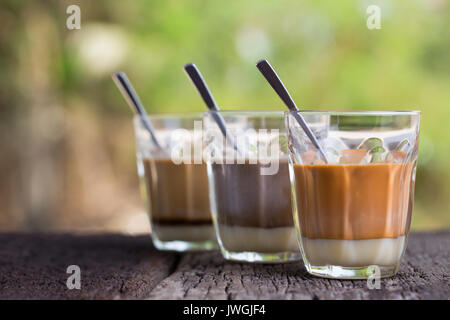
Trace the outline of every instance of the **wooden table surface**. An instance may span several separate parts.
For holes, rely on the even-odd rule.
[[[450,299],[450,231],[431,233],[411,233],[408,245],[399,273],[395,277],[381,280],[381,289],[368,289],[366,281],[344,281],[323,279],[309,276],[301,262],[281,265],[242,264],[225,261],[218,251],[195,253],[160,252],[154,249],[149,236],[129,236],[113,234],[84,235],[52,234],[0,233],[0,299],[7,299]],[[69,276],[66,272],[69,265],[79,265],[81,272],[81,290],[69,290],[65,284]]]

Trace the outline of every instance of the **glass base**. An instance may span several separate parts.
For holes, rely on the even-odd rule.
[[[177,240],[173,241],[162,241],[154,237],[153,236],[153,241],[154,245],[158,250],[183,252],[190,251],[200,251],[213,250],[218,249],[218,244],[214,241],[209,240],[207,241],[200,241],[196,242],[192,241],[181,241]]]
[[[349,280],[367,279],[370,277],[374,278],[374,266],[354,267],[344,267],[331,265],[321,266],[314,266],[307,264],[305,264],[307,271],[311,274],[315,276],[326,278],[334,279]],[[396,274],[398,270],[398,266],[384,266],[376,265],[379,269],[379,274],[378,274],[380,278],[392,277]]]
[[[232,252],[222,248],[221,251],[224,258],[228,260],[239,262],[243,262],[258,263],[269,264],[284,263],[300,261],[302,259],[300,252],[289,252],[271,253],[249,252]]]

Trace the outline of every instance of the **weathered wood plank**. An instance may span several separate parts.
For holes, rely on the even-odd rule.
[[[80,236],[57,234],[0,234],[0,299],[106,299],[129,298],[143,298],[149,295],[150,291],[162,280],[170,274],[178,259],[176,254],[159,252],[155,250],[149,236],[134,237],[118,235],[104,235]],[[66,268],[73,263],[81,268],[81,290],[68,290],[66,284],[67,277]]]
[[[322,279],[309,276],[301,263],[282,265],[256,265],[225,262],[219,252],[191,253],[183,254],[159,252],[154,249],[148,236],[135,237],[118,235],[102,235],[82,236],[55,234],[0,234],[0,299],[128,299],[132,298],[169,299],[428,299],[432,298],[450,299],[450,232],[412,234],[409,241],[407,252],[399,273],[396,277],[382,280],[381,290],[368,290],[365,281],[343,281]],[[82,275],[82,290],[68,290],[65,283],[68,276],[65,269],[72,264],[80,265]]]
[[[450,232],[423,234],[411,234],[409,241],[408,248],[399,273],[396,277],[381,280],[381,289],[368,290],[366,281],[344,281],[323,279],[309,276],[301,263],[296,263],[284,265],[255,265],[225,262],[218,253],[190,253],[183,256],[175,272],[169,277],[160,283],[151,293],[149,297],[155,299],[433,299],[450,299]]]

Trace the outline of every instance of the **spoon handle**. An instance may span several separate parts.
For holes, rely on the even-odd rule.
[[[155,131],[141,102],[137,94],[128,78],[124,72],[116,72],[111,76],[125,99],[134,112],[139,116],[144,127],[149,132],[153,142],[159,149],[163,150],[155,135]]]
[[[219,111],[217,104],[214,99],[212,94],[207,85],[204,79],[196,65],[192,63],[187,63],[189,64],[184,65],[184,70],[198,91],[208,108],[212,111]]]
[[[319,143],[314,134],[307,124],[302,115],[298,112],[299,110],[286,88],[272,67],[267,60],[260,60],[256,66],[266,79],[281,99],[292,113],[294,117],[302,128],[311,141],[318,150],[321,155],[327,164],[329,162],[326,155]]]
[[[276,73],[267,60],[261,60],[257,63],[257,67],[262,74],[288,108],[289,110],[294,111],[299,111],[299,110],[283,83]]]
[[[237,152],[238,149],[236,144],[228,133],[226,127],[225,122],[222,116],[218,113],[219,109],[217,104],[214,99],[204,79],[196,65],[192,63],[184,64],[184,70],[191,81],[194,85],[204,101],[207,106],[209,110],[213,111],[211,114],[214,120],[217,124],[223,135],[234,148]]]

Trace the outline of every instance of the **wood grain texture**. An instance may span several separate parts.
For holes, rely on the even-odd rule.
[[[225,261],[218,252],[184,253],[159,252],[154,249],[148,236],[98,235],[89,236],[30,234],[0,234],[0,298],[5,299],[198,299],[450,299],[450,231],[432,233],[415,233],[410,236],[407,251],[397,276],[381,280],[381,289],[368,290],[365,281],[344,281],[323,279],[309,276],[301,263],[271,265],[234,263]],[[82,271],[82,290],[68,290],[65,285],[67,277],[66,269],[69,264],[78,264]]]
[[[59,234],[0,234],[0,299],[98,299],[145,298],[157,284],[169,275],[176,264],[178,257],[175,253],[159,252],[155,250],[148,236],[134,237],[119,235],[105,235],[79,236]],[[78,265],[81,270],[81,290],[68,290],[66,284],[67,278],[71,275],[66,272],[68,265]]]

